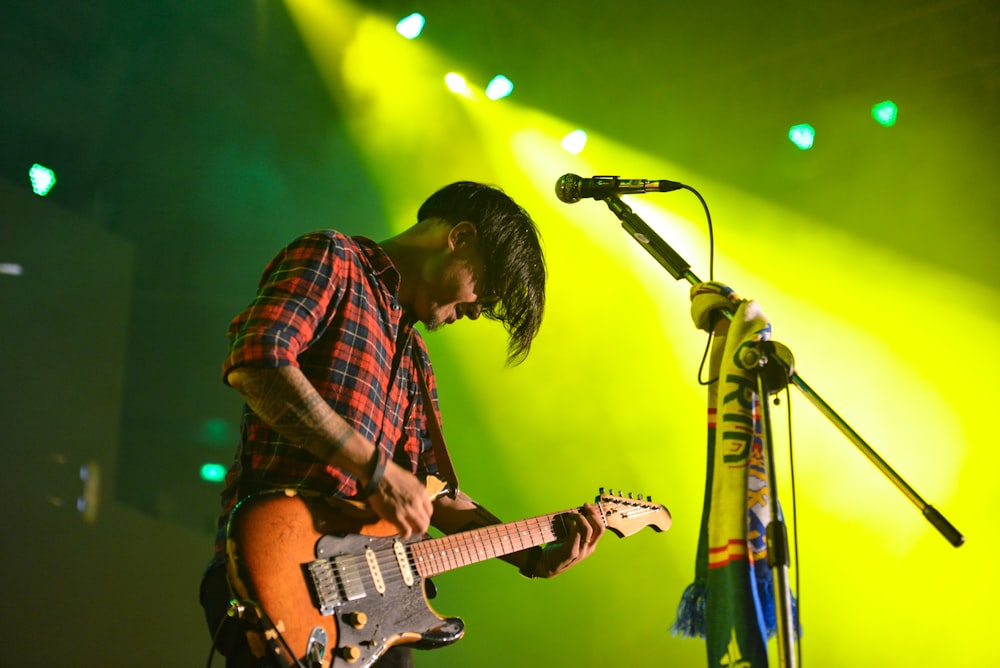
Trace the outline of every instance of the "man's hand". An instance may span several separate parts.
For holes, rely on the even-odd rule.
[[[604,523],[595,504],[587,504],[582,507],[581,513],[567,513],[559,517],[565,522],[568,533],[566,537],[557,543],[550,544],[544,549],[532,575],[536,577],[549,578],[558,575],[592,554],[605,530]]]
[[[394,525],[398,530],[401,537],[405,539],[413,535],[419,535],[426,532],[430,524],[433,508],[425,485],[414,475],[393,462],[388,462],[382,479],[367,501],[372,510],[380,517]]]

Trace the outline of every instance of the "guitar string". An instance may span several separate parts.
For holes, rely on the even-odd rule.
[[[488,532],[497,535],[489,540],[477,540],[472,537],[457,538],[450,536],[405,545],[408,565],[414,575],[425,577],[490,558],[507,555],[542,543],[554,533],[551,528],[546,529],[539,521],[539,527],[525,532]],[[400,568],[394,541],[388,545],[373,549],[382,580],[387,584],[395,584],[405,580],[404,574]],[[341,555],[343,569],[350,569],[363,574],[368,569],[368,556],[363,555]],[[348,588],[341,574],[341,568],[334,570],[336,581],[343,592]],[[431,572],[426,575],[420,574],[422,564]],[[430,544],[439,543],[444,549],[431,548]],[[370,571],[365,579],[372,579]],[[474,548],[474,555],[468,552]],[[515,546],[515,539],[520,544]]]
[[[554,514],[513,523],[510,529],[501,530],[499,525],[484,527],[465,534],[457,534],[415,545],[409,553],[421,552],[432,561],[427,566],[434,566],[444,563],[449,567],[443,570],[478,562],[486,559],[504,556],[541,544],[550,536],[556,535],[553,526]],[[430,548],[432,542],[443,547],[440,551]],[[471,558],[463,557],[469,554],[470,549],[475,550]],[[438,562],[433,560],[439,556]]]
[[[490,558],[507,555],[542,543],[555,534],[554,527],[555,514],[512,523],[509,529],[499,530],[497,525],[483,527],[461,536],[453,535],[405,545],[408,565],[414,575],[425,577]],[[367,554],[357,555],[337,555],[327,559],[340,561],[334,571],[334,577],[338,587],[338,597],[351,588],[342,575],[342,571],[348,569],[361,575],[368,571],[366,579],[374,588],[374,578],[370,571]],[[382,581],[388,586],[405,581],[404,573],[400,568],[393,541],[390,545],[373,550]],[[466,559],[456,555],[455,550],[467,552],[470,547],[475,548],[478,559]],[[530,523],[537,525],[527,531],[512,531],[517,525],[526,525]],[[448,548],[441,550],[430,548],[435,542]],[[425,565],[429,572],[421,576],[421,564]],[[481,536],[491,536],[486,540],[476,540]],[[417,563],[418,557],[426,560]],[[514,545],[515,537],[520,545]],[[509,545],[502,545],[507,540]]]
[[[450,535],[413,543],[404,544],[408,566],[414,575],[426,577],[488,559],[505,556],[543,543],[556,537],[555,520],[562,520],[561,516],[570,510],[502,525],[492,525],[461,534]],[[405,573],[400,569],[394,541],[391,545],[373,550],[384,584],[393,585],[405,581]],[[367,555],[338,555],[329,559],[343,558],[343,564],[362,574],[369,569]],[[660,512],[658,508],[638,506],[625,510],[618,510],[619,514],[629,519],[652,513]],[[334,571],[339,593],[348,590],[338,567]],[[438,543],[447,549],[438,550],[430,546]],[[514,547],[514,538],[520,542],[520,546]],[[421,566],[425,566],[426,574],[421,574]],[[374,579],[369,571],[367,579]],[[526,533],[519,525],[527,527]],[[524,537],[529,539],[525,545]],[[505,546],[504,541],[511,541]],[[511,527],[500,530],[504,526]]]
[[[462,534],[451,535],[415,543],[407,544],[408,565],[419,574],[421,563],[433,568],[444,563],[445,568],[435,572],[441,572],[491,558],[503,556],[546,542],[547,537],[555,537],[552,520],[561,518],[560,513],[511,523],[512,529],[497,531],[498,525],[493,525]],[[635,507],[627,511],[619,511],[621,515],[631,518],[658,512],[656,508]],[[383,548],[375,551],[377,555],[387,555],[386,561],[392,566],[398,563],[393,543],[393,548]],[[368,563],[365,555],[352,555],[351,565],[356,567]],[[429,547],[434,543],[439,543],[447,548],[440,550]],[[471,547],[474,551],[473,558],[465,557]],[[518,529],[517,525],[527,525],[529,530]],[[513,547],[515,538],[519,539],[520,545]],[[503,544],[510,539],[510,550]],[[530,538],[526,545],[522,537]],[[548,527],[543,526],[543,520],[549,523]],[[429,559],[417,563],[418,558]],[[487,540],[480,540],[481,536],[487,536]],[[537,525],[531,529],[531,523]]]

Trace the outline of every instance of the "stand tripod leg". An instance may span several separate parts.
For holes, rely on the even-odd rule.
[[[961,546],[965,540],[965,536],[939,512],[929,504],[852,428],[834,411],[832,407],[817,394],[798,374],[793,372],[790,376],[790,380],[815,407],[860,450],[879,471],[887,478],[914,504],[934,527],[955,547]]]

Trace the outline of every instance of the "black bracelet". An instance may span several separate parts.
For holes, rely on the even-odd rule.
[[[367,483],[356,495],[356,499],[366,499],[372,495],[376,490],[384,475],[388,460],[388,456],[383,456],[382,449],[376,446],[375,461],[374,469],[371,474]]]
[[[530,579],[533,579],[537,577],[536,573],[538,564],[542,557],[543,549],[539,546],[528,549],[528,555],[524,563],[519,570],[520,574]]]

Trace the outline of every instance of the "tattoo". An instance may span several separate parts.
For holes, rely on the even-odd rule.
[[[252,409],[270,426],[297,445],[308,450],[329,463],[353,432],[350,426],[332,410],[303,375],[290,371],[291,367],[277,368],[241,374],[239,391]]]
[[[460,531],[466,531],[502,523],[502,522],[479,504],[475,504],[474,515],[466,524],[461,527]]]

